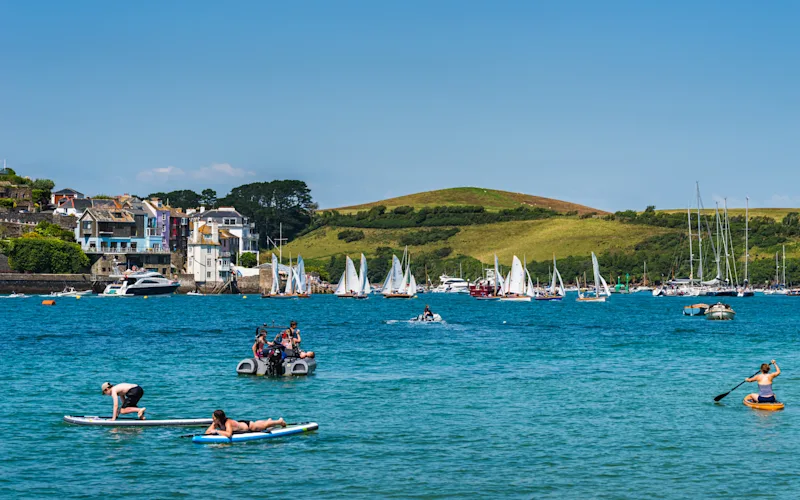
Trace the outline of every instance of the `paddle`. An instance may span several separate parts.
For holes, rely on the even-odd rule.
[[[729,391],[725,393],[719,395],[714,398],[714,401],[717,402],[724,398],[725,397],[731,392],[739,387],[744,383],[746,382],[746,380],[741,382]],[[762,371],[760,370],[759,370],[751,376],[751,377],[756,375]]]
[[[234,431],[233,434],[242,434],[254,432],[260,432],[271,433],[274,428],[273,429],[262,431]],[[181,438],[191,438],[196,436],[215,435],[213,434],[189,434],[185,435],[178,436]],[[298,422],[300,423],[294,422],[296,423],[286,423],[287,428],[288,426],[301,425],[309,422]]]

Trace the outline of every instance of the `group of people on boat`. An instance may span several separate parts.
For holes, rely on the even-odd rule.
[[[267,354],[270,349],[277,348],[281,349],[283,357],[315,358],[315,353],[312,351],[303,351],[300,347],[302,340],[299,329],[297,327],[297,321],[291,320],[289,328],[278,333],[271,342],[267,340],[267,323],[257,328],[255,341],[252,347],[254,357],[259,358],[267,357]]]

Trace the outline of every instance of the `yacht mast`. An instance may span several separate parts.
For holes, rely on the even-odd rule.
[[[692,226],[690,206],[687,206],[688,233],[689,237],[689,251],[690,271],[689,276],[690,282],[690,286],[693,285],[693,261],[692,238]]]
[[[702,242],[701,217],[700,216],[700,201],[699,182],[696,183],[697,205],[697,226],[699,254],[698,259],[699,260],[698,267],[698,278],[702,287],[703,273],[703,265]]]
[[[783,276],[783,286],[785,287],[787,283],[786,282],[786,274],[785,253],[785,246],[784,244],[782,248],[783,256],[782,268]]]
[[[720,252],[721,254],[720,239],[720,226],[719,205],[716,201],[715,218],[716,222],[717,242],[715,254],[715,257],[717,269],[717,274],[716,278],[718,281],[721,277]]]
[[[743,283],[746,289],[748,282],[748,272],[749,250],[748,244],[749,222],[749,197],[746,197],[746,204],[745,223],[746,221],[745,230],[745,262]]]

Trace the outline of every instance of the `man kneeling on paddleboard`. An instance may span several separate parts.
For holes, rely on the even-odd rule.
[[[773,359],[771,362],[776,368],[776,373],[769,373],[770,365],[766,363],[761,365],[761,372],[752,377],[745,379],[748,382],[757,382],[759,391],[760,392],[751,394],[747,397],[754,403],[777,403],[776,399],[772,389],[772,382],[774,378],[781,374],[781,370]]]
[[[253,421],[243,420],[237,421],[227,417],[224,411],[218,409],[213,412],[212,419],[213,421],[210,427],[206,430],[204,434],[215,434],[230,438],[234,432],[260,432],[272,427],[279,426],[284,427],[288,426],[283,418],[276,420],[269,419]]]
[[[112,420],[116,420],[118,415],[133,413],[138,413],[138,417],[141,421],[145,419],[144,414],[147,408],[138,408],[137,406],[139,401],[144,394],[143,390],[139,385],[128,383],[122,383],[113,385],[109,382],[104,382],[101,387],[103,395],[110,395],[113,399],[113,409]],[[119,397],[124,400],[118,414],[118,401]]]

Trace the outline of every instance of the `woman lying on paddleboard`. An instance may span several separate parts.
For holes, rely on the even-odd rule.
[[[212,425],[206,430],[204,434],[217,434],[229,438],[236,432],[260,432],[266,430],[267,428],[277,426],[286,427],[287,424],[283,418],[276,420],[269,419],[253,421],[243,420],[237,421],[227,417],[223,410],[214,410],[212,417]]]
[[[781,370],[773,359],[771,362],[776,368],[776,372],[769,374],[770,365],[766,363],[761,365],[761,373],[746,379],[746,382],[757,382],[758,384],[759,392],[751,394],[747,397],[754,403],[775,403],[777,402],[774,394],[772,390],[772,382],[774,378],[781,374]]]

